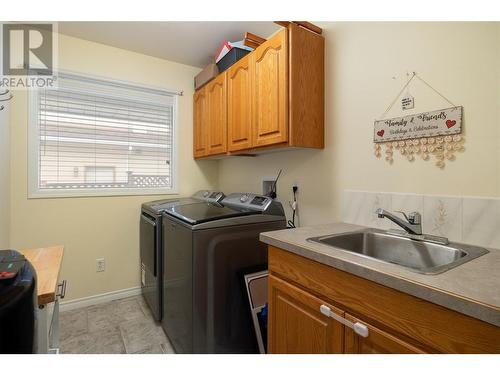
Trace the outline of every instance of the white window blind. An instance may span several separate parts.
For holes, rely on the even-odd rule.
[[[60,74],[58,80],[58,89],[38,90],[32,103],[33,118],[36,130],[36,187],[38,193],[59,191],[74,192],[86,192],[86,195],[98,195],[104,191],[121,193],[150,191],[167,192],[173,188],[174,170],[173,165],[175,94],[133,85],[98,79]]]

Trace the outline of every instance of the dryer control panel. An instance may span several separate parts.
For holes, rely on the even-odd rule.
[[[225,196],[222,192],[207,190],[201,190],[199,191],[193,195],[193,198],[208,202],[210,202],[214,203],[219,202],[223,200]]]

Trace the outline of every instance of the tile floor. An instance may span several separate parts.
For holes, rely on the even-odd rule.
[[[142,296],[135,296],[127,298],[79,309],[67,311],[60,314],[60,353],[65,354],[173,354],[174,350],[160,325],[153,318]]]

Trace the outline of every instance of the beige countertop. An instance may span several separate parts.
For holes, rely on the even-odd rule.
[[[417,273],[403,267],[370,259],[330,246],[306,241],[311,237],[340,233],[361,229],[361,226],[342,223],[337,223],[260,233],[260,240],[268,244],[381,284],[490,323],[500,327],[500,249],[489,249],[489,253],[443,273],[435,275],[428,275]]]

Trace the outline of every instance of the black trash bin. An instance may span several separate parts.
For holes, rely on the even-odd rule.
[[[34,269],[28,260],[20,253],[14,250],[0,250],[0,354],[26,354],[35,352],[35,310],[37,302],[36,283],[36,274]]]

